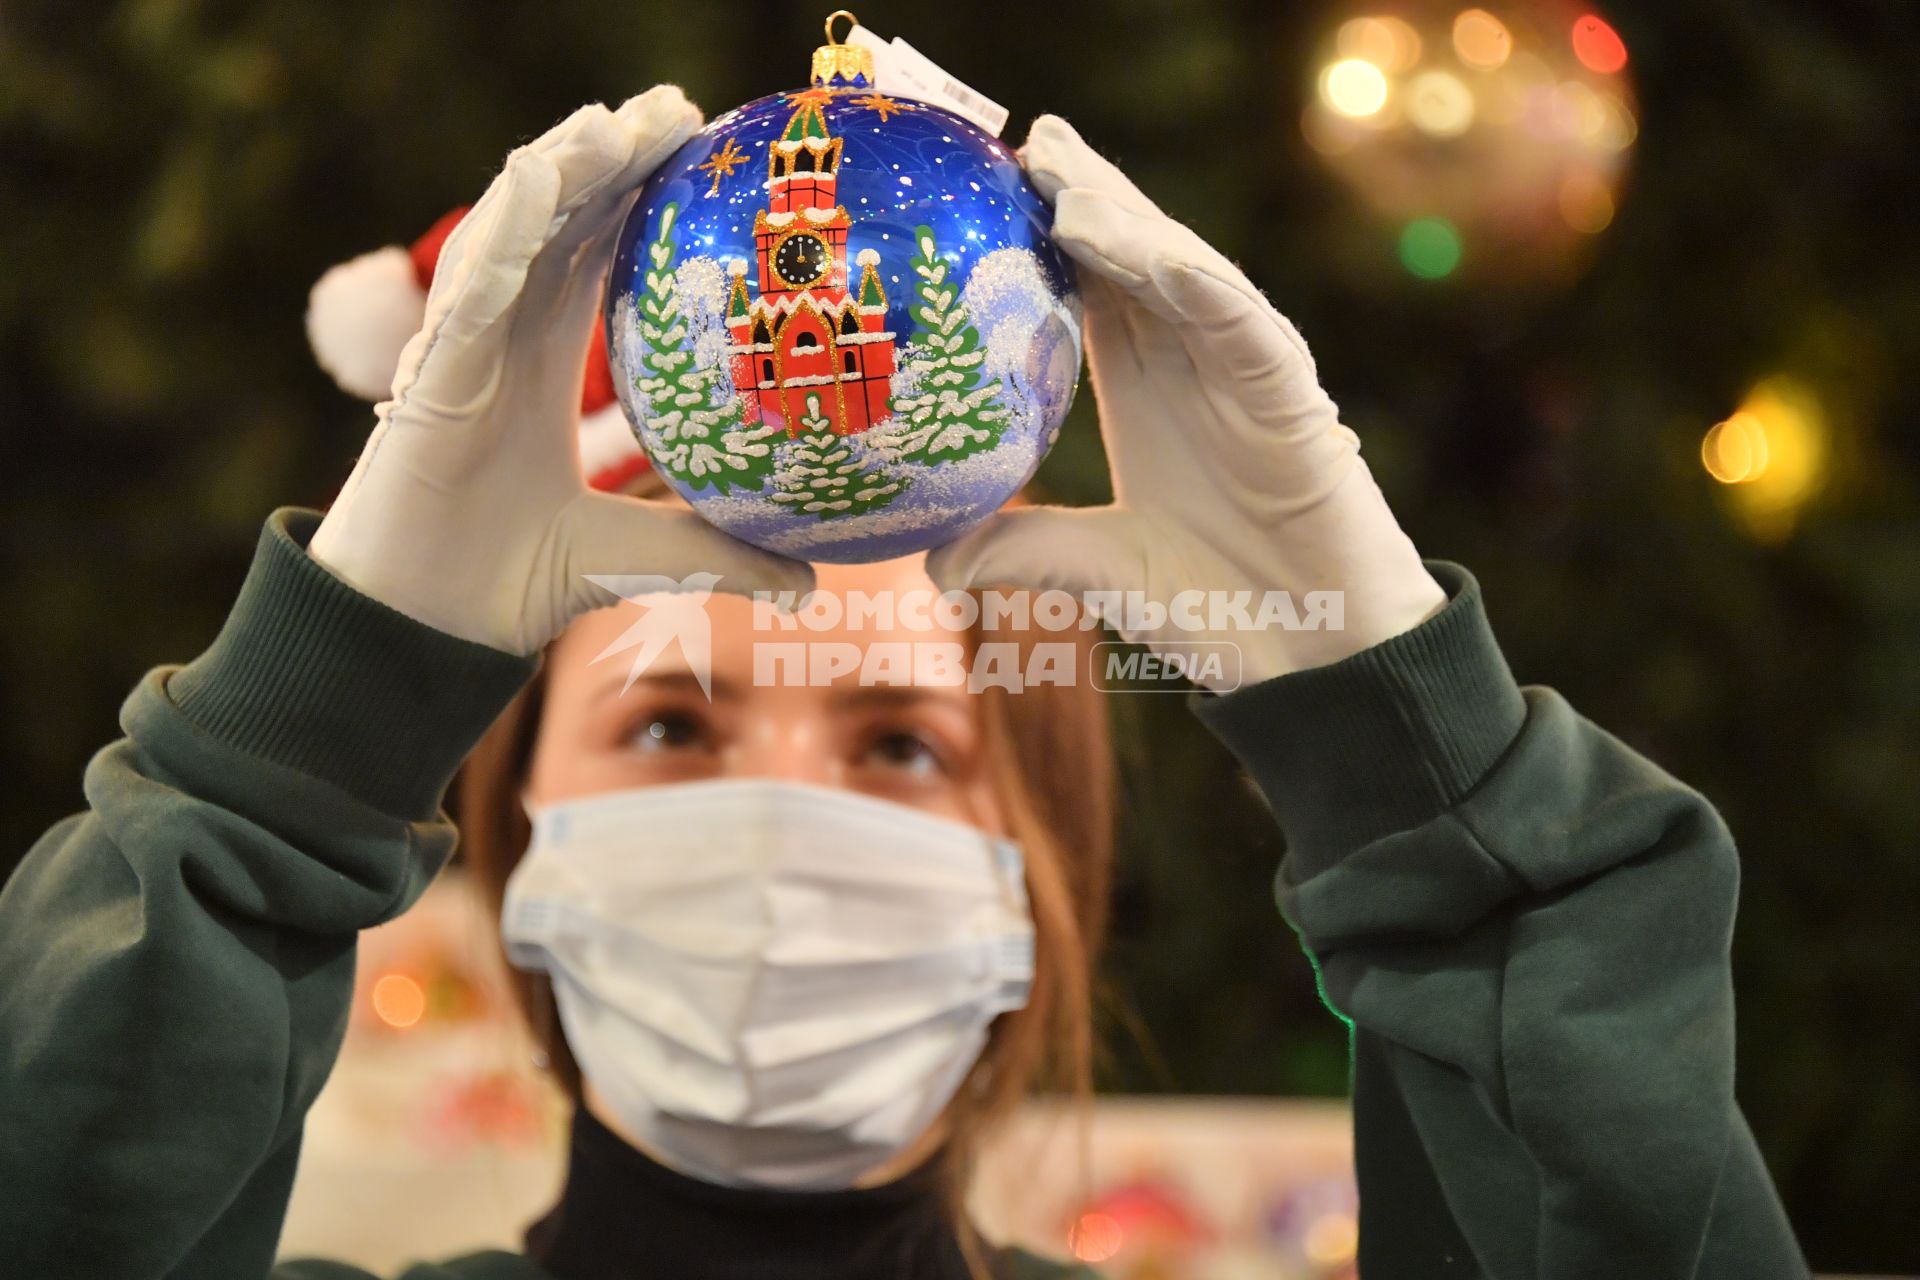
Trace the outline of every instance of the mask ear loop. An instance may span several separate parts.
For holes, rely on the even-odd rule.
[[[533,1042],[529,1056],[534,1067],[543,1072],[553,1072],[553,1058],[547,1047],[552,1043],[555,1029],[555,1000],[549,975],[537,994],[538,998],[532,1000],[528,1028]],[[529,823],[529,849],[522,854],[523,859],[530,852],[533,832],[538,830],[541,806],[534,800],[530,791],[523,787],[518,796],[520,806]],[[526,975],[529,980],[534,975]]]
[[[993,1084],[994,1072],[992,1061],[983,1053],[970,1074],[970,1089],[976,1101],[984,1099],[990,1092]]]
[[[530,1056],[533,1065],[542,1072],[550,1072],[553,1067],[552,1057],[547,1047],[551,1043],[553,1028],[553,1000],[550,983],[542,994],[542,998],[536,1001],[538,1025],[532,1028],[533,1044]]]

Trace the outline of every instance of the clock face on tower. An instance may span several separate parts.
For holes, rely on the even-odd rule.
[[[802,233],[789,236],[779,244],[774,256],[774,267],[780,278],[789,286],[798,288],[813,284],[825,274],[829,265],[830,257],[827,246],[818,236]]]

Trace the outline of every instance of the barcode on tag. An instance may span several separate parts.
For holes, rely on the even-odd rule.
[[[901,38],[885,41],[867,28],[856,26],[848,33],[847,42],[867,48],[874,56],[876,88],[882,92],[928,102],[956,113],[997,138],[1009,118],[1007,110],[954,77]]]
[[[941,87],[944,93],[963,108],[958,113],[979,124],[991,134],[997,137],[1008,118],[1008,112],[997,104],[949,77],[945,79]]]

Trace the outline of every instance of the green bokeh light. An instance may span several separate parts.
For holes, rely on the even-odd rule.
[[[1412,274],[1423,279],[1436,280],[1450,276],[1459,265],[1462,255],[1462,245],[1458,231],[1448,220],[1436,217],[1424,217],[1408,223],[1399,237],[1399,257],[1404,267]]]

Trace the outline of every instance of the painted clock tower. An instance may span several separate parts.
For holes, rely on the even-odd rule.
[[[860,269],[857,291],[850,291],[846,247],[851,220],[836,195],[843,140],[830,135],[822,108],[829,94],[817,88],[791,96],[797,106],[781,138],[769,145],[768,204],[755,214],[756,291],[749,300],[745,261],[734,260],[727,317],[732,378],[746,409],[746,422],[771,421],[784,425],[789,435],[830,430],[838,434],[860,433],[890,417],[891,380],[895,367],[894,334],[885,330],[886,302],[874,249],[863,249],[855,260]]]

